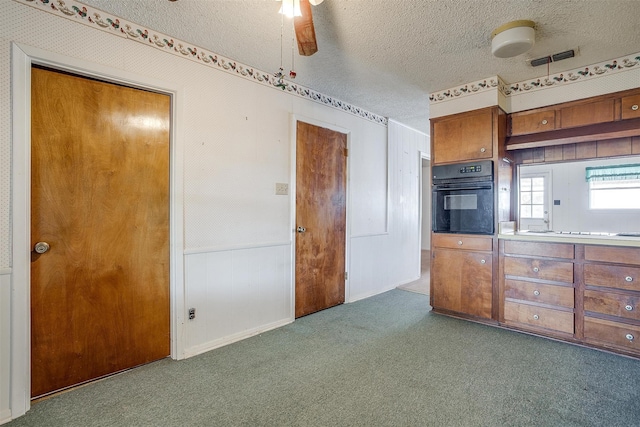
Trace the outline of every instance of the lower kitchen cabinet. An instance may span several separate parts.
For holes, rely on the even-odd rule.
[[[603,247],[591,246],[585,246],[584,283],[585,287],[583,296],[584,306],[584,338],[585,342],[615,350],[632,353],[640,356],[640,248]]]
[[[603,349],[640,358],[640,248],[634,247],[504,240],[500,240],[499,270],[500,274],[499,323],[504,326]]]
[[[575,302],[574,277],[574,246],[569,244],[538,243],[540,244],[519,244],[515,241],[501,242],[500,260],[502,275],[500,282],[501,292],[503,296],[500,312],[500,321],[506,325],[542,334],[568,338],[573,336],[575,328],[574,310]]]
[[[432,305],[435,310],[440,309],[486,319],[492,319],[492,282],[493,276],[492,239],[474,236],[450,235],[434,235],[433,240],[431,271],[431,285]]]

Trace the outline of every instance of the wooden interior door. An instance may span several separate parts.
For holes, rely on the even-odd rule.
[[[296,186],[296,232],[295,263],[295,316],[299,317],[343,303],[345,298],[346,205],[346,175],[347,135],[339,132],[297,121]]]
[[[170,352],[169,227],[169,170],[170,96],[34,67],[32,72],[31,245],[46,241],[50,248],[44,253],[32,252],[31,273],[31,396],[36,397],[168,356]]]

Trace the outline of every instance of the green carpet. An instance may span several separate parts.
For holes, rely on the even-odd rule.
[[[337,307],[296,320],[293,324],[183,361],[163,360],[35,404],[25,416],[11,422],[8,426],[455,426],[640,426],[640,361],[589,349],[437,315],[428,311],[428,296],[395,290],[362,301]]]

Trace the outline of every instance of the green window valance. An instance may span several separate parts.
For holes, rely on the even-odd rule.
[[[628,164],[624,165],[620,165],[596,167],[586,167],[586,182],[620,180],[636,180],[640,179],[640,164]]]

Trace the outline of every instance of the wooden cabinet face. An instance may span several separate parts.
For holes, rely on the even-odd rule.
[[[573,283],[573,263],[538,259],[519,258],[511,257],[506,257],[504,260],[504,274],[510,276],[517,276],[529,278],[569,283]]]
[[[594,261],[623,264],[640,265],[640,248],[626,247],[619,247],[599,246],[587,245],[585,248],[585,260]]]
[[[623,293],[619,293],[590,290],[585,290],[584,295],[584,310],[623,318],[640,320],[640,296]]]
[[[589,342],[622,348],[626,350],[630,350],[634,352],[640,352],[640,326],[619,323],[586,316],[584,320],[584,333],[585,339]]]
[[[511,123],[511,135],[514,136],[535,133],[550,131],[556,128],[555,110],[548,110],[546,111],[538,111],[518,113],[514,113],[510,115]]]
[[[621,102],[622,106],[622,110],[621,115],[622,120],[636,118],[640,117],[640,95],[633,96],[623,97]]]
[[[560,124],[559,128],[563,129],[594,124],[614,121],[614,99],[608,99],[602,101],[594,102],[563,108],[559,110],[560,118]]]
[[[620,266],[616,266],[601,264],[585,264],[584,269],[584,281],[587,286],[597,286],[635,291],[640,291],[640,268],[636,267]]]
[[[480,252],[435,248],[432,257],[431,273],[433,300],[434,308],[439,308],[489,319],[492,313],[492,254]]]
[[[432,238],[434,247],[440,247],[452,249],[474,250],[479,251],[491,251],[493,241],[491,238],[462,235],[454,235],[433,233]]]
[[[558,306],[569,308],[574,308],[574,288],[567,286],[559,286],[527,281],[506,279],[505,284],[504,295],[506,299],[511,299]]]
[[[515,255],[524,255],[546,257],[574,259],[574,244],[554,243],[533,242],[513,241],[505,241],[504,243],[505,253]]]
[[[504,309],[505,321],[520,323],[531,326],[535,328],[542,328],[572,334],[574,333],[574,314],[570,311],[564,311],[521,303],[506,301]]]
[[[442,120],[433,121],[433,163],[443,163],[490,158],[493,156],[493,114],[491,108],[477,112],[473,112]]]

